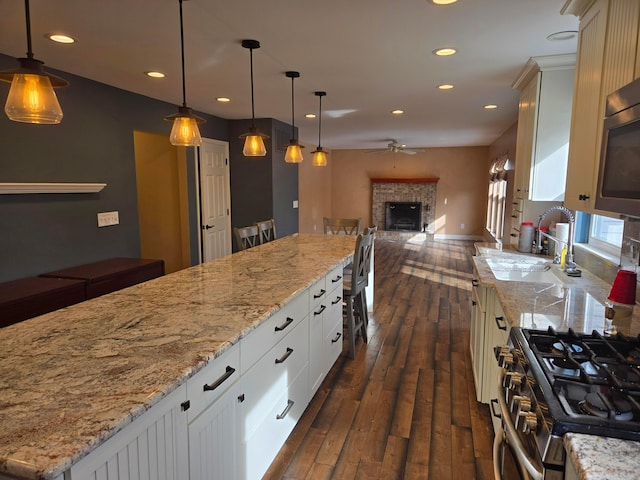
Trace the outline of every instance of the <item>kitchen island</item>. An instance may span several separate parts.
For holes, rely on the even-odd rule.
[[[493,272],[502,264],[505,269],[509,269],[509,262],[534,262],[536,257],[511,251],[502,251],[491,245],[476,244],[476,249],[481,254],[473,258],[477,284],[492,289],[508,324],[507,328],[516,327],[535,330],[545,330],[550,327],[559,332],[571,329],[578,333],[590,333],[594,330],[601,334],[612,327],[606,324],[604,304],[612,286],[585,270],[581,278],[565,277],[557,265],[551,266],[561,278],[561,282],[552,283],[500,280],[496,277],[501,272]],[[606,478],[618,480],[639,478],[639,468],[640,442],[580,433],[565,433],[562,439],[567,454],[566,479],[592,480]],[[613,321],[614,331],[635,338],[640,332],[640,309],[635,308],[632,317]],[[495,356],[488,361],[497,366]],[[494,382],[497,376],[493,376],[490,380]]]
[[[0,478],[43,479],[75,478],[70,472],[71,467],[123,431],[180,389],[201,371],[232,350],[239,348],[241,361],[258,355],[253,347],[242,350],[242,343],[256,337],[258,328],[292,305],[302,305],[308,314],[308,291],[332,272],[338,272],[340,287],[342,268],[352,260],[355,236],[294,235],[276,241],[168,275],[14,325],[0,330]],[[189,413],[188,403],[182,402],[183,409]]]

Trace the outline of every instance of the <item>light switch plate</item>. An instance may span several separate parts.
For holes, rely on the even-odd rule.
[[[294,200],[293,203],[293,208],[295,208],[293,209],[298,208],[298,200]]]
[[[112,211],[110,212],[106,212],[98,213],[97,216],[98,227],[110,226],[119,224],[119,215],[118,211]]]

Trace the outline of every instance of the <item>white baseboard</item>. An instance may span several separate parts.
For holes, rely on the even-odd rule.
[[[483,241],[485,240],[484,236],[480,235],[462,235],[440,234],[435,234],[434,237],[435,240],[464,240]]]

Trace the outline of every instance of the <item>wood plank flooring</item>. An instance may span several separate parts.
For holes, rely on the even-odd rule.
[[[474,252],[473,242],[425,240],[422,234],[412,239],[378,237],[375,248],[375,312],[370,317],[368,345],[358,339],[355,360],[349,360],[347,347],[328,375],[264,478],[269,479],[493,479],[492,458],[492,431],[489,406],[476,402],[469,352],[470,297],[472,268],[470,257]]]

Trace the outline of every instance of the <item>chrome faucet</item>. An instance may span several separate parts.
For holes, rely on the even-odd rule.
[[[544,236],[554,241],[556,245],[556,251],[553,263],[560,263],[560,250],[564,241],[541,230],[541,225],[542,221],[550,212],[557,211],[563,212],[569,221],[569,229],[567,242],[567,255],[565,261],[565,273],[570,276],[581,276],[581,271],[575,266],[573,249],[574,243],[575,217],[570,210],[563,206],[552,206],[540,215],[537,228],[536,253],[542,252],[541,238]]]

